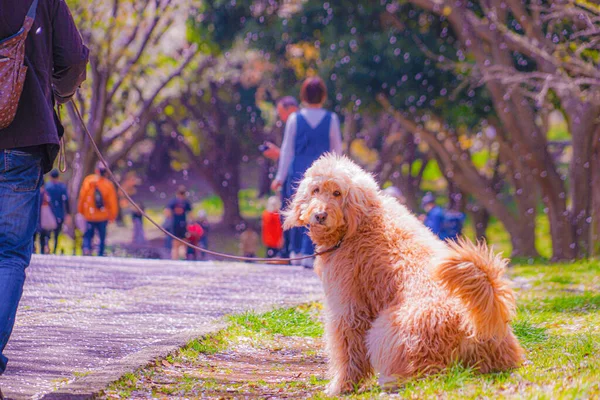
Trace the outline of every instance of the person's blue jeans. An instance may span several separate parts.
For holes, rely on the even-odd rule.
[[[33,248],[33,238],[38,224],[40,205],[40,188],[42,180],[42,155],[13,150],[0,150],[0,375],[5,371],[8,359],[2,354],[4,350],[12,331],[18,306],[22,293],[25,280],[25,269],[29,265]]]
[[[310,255],[314,253],[314,245],[308,234],[309,231],[307,227],[295,227],[290,230],[291,234],[291,240],[292,244],[291,248],[293,252],[298,253],[296,254]]]
[[[84,254],[91,255],[92,246],[92,242],[96,231],[98,232],[99,238],[99,245],[98,256],[104,256],[107,227],[108,221],[94,222],[89,222],[88,220],[86,231],[83,238],[83,246]]]

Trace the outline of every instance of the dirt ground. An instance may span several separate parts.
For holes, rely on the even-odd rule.
[[[243,341],[224,351],[213,354],[202,354],[192,363],[171,362],[164,360],[154,367],[146,369],[136,380],[134,390],[121,391],[117,388],[106,392],[105,399],[125,397],[135,399],[160,398],[252,399],[309,398],[322,391],[325,385],[326,360],[321,338],[316,338],[279,336],[261,348]]]

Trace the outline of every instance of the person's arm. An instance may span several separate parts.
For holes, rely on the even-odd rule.
[[[273,161],[278,161],[278,160],[280,156],[280,148],[278,147],[274,144],[270,142],[265,142],[267,149],[263,152],[263,156]]]
[[[331,121],[330,126],[330,151],[336,154],[341,155],[343,149],[342,138],[339,119],[336,113],[332,113]]]
[[[277,174],[275,180],[281,184],[286,180],[289,169],[294,157],[294,152],[297,123],[297,117],[295,112],[288,119],[285,129],[283,141],[280,153],[278,168]]]
[[[54,12],[52,18],[52,27],[53,35],[52,39],[53,53],[53,88],[55,96],[57,102],[62,103],[66,102],[72,97],[79,86],[86,78],[86,70],[89,54],[89,50],[83,43],[82,38],[74,22],[71,14],[66,2],[62,0],[56,0],[54,7]]]

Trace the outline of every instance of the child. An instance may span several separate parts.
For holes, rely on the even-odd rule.
[[[203,211],[199,211],[197,219],[187,226],[187,231],[186,238],[189,243],[195,246],[206,247],[201,245],[202,238],[205,236],[205,231],[202,225],[205,213]],[[203,258],[204,253],[196,250],[188,246],[187,251],[187,260],[197,260]]]
[[[246,257],[254,258],[258,250],[259,242],[259,237],[257,233],[249,225],[248,227],[242,227],[243,231],[240,236],[240,248],[243,256]]]
[[[197,220],[202,228],[204,232],[200,240],[200,247],[204,248],[208,248],[208,238],[210,231],[210,226],[207,214],[205,210],[200,210],[197,215]],[[200,255],[204,258],[205,252]]]
[[[276,257],[283,245],[283,231],[279,212],[280,206],[280,200],[276,197],[273,196],[268,199],[266,209],[262,215],[262,240],[264,245],[267,249],[267,257],[270,258]]]

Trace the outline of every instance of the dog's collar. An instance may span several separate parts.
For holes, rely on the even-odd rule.
[[[320,256],[325,254],[330,253],[336,250],[340,247],[342,243],[344,238],[342,237],[335,245],[325,250],[318,252],[315,253],[315,256]]]

